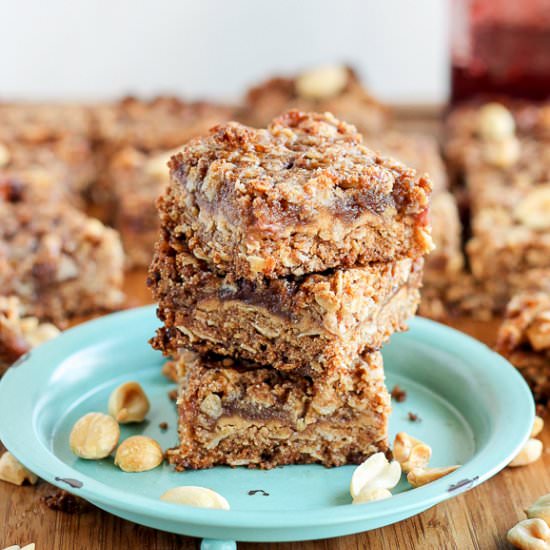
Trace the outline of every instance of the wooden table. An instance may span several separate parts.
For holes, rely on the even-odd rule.
[[[507,530],[519,520],[524,518],[523,510],[538,497],[550,491],[550,454],[544,453],[542,460],[527,467],[505,470],[487,482],[470,491],[403,522],[363,534],[321,541],[279,544],[239,544],[240,549],[332,549],[336,550],[383,549],[439,549],[452,550],[508,548],[505,538]],[[156,531],[117,518],[95,508],[85,513],[73,515],[52,511],[41,501],[41,497],[55,492],[54,488],[42,481],[36,487],[29,486],[17,487],[0,481],[0,548],[15,544],[23,545],[35,541],[37,550],[121,550],[126,549],[179,550],[196,548],[198,540]],[[128,307],[132,307],[150,302],[149,294],[144,284],[144,273],[131,273],[127,278]],[[454,326],[492,345],[495,331],[495,324],[460,320]],[[550,423],[541,437],[550,450]]]

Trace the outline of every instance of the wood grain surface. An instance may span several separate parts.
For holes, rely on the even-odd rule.
[[[263,544],[241,543],[239,549],[257,550],[326,549],[337,550],[382,549],[387,550],[404,549],[447,549],[452,550],[510,548],[505,539],[506,531],[524,516],[523,510],[538,497],[550,491],[550,454],[546,451],[541,460],[529,466],[513,469],[506,469],[490,480],[474,489],[406,521],[367,533],[321,541],[278,544]],[[0,481],[0,548],[15,544],[23,545],[35,541],[37,550],[120,550],[124,549],[177,550],[197,548],[198,540],[153,530],[117,518],[92,507],[84,513],[72,514],[51,510],[42,502],[42,497],[55,493],[56,489],[42,481],[36,486],[17,487]],[[151,302],[144,283],[145,273],[136,271],[127,277],[128,308]],[[492,345],[496,328],[495,324],[456,320],[454,326]],[[550,452],[550,421],[541,437]]]

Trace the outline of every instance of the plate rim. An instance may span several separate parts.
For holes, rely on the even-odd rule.
[[[107,330],[110,326],[135,317],[134,323],[153,314],[156,306],[149,305],[118,312],[83,323],[63,332],[59,337],[34,349],[22,364],[9,368],[0,381],[0,417],[7,420],[0,425],[0,438],[13,455],[38,476],[51,484],[74,493],[100,506],[104,505],[161,520],[208,527],[264,530],[350,524],[363,520],[377,520],[389,515],[405,513],[419,509],[425,509],[474,487],[490,478],[508,464],[528,439],[534,415],[534,402],[529,388],[515,367],[483,343],[457,330],[425,318],[417,317],[409,321],[409,334],[431,332],[434,341],[456,341],[453,345],[473,350],[472,356],[479,365],[483,364],[484,373],[499,370],[499,384],[506,380],[506,388],[512,392],[515,405],[525,406],[525,410],[515,416],[517,425],[519,418],[524,418],[525,428],[516,432],[507,425],[504,439],[500,439],[501,446],[506,445],[506,451],[500,453],[499,460],[489,457],[490,449],[479,449],[468,462],[456,471],[430,484],[392,497],[389,511],[387,501],[370,502],[368,507],[349,504],[304,511],[287,510],[229,511],[196,508],[163,502],[153,496],[141,496],[111,487],[70,467],[41,442],[37,435],[35,413],[38,402],[28,410],[18,411],[17,424],[8,422],[17,412],[8,409],[8,399],[4,399],[22,383],[28,384],[29,368],[34,375],[33,384],[58,368],[60,363],[43,361],[50,356],[69,356],[79,350],[79,341]],[[71,488],[58,479],[76,477],[83,481],[82,488]],[[464,487],[450,491],[450,486],[465,479],[470,482]],[[26,393],[20,401],[20,408],[24,408]],[[494,430],[489,437],[498,438],[499,432]],[[23,380],[23,370],[28,380]]]

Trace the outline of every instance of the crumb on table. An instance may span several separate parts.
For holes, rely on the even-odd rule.
[[[91,508],[90,504],[83,499],[76,496],[64,490],[57,490],[57,491],[41,498],[41,500],[49,509],[62,512],[69,514],[81,514],[90,510]]]

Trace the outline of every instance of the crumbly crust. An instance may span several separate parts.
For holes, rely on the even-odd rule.
[[[515,295],[508,305],[505,318],[499,330],[496,349],[518,368],[530,386],[538,403],[550,405],[550,293],[538,293],[532,292]]]
[[[361,84],[357,76],[351,68],[347,68],[347,79],[341,88],[328,96],[316,99],[301,96],[297,83],[299,76],[294,78],[274,77],[250,89],[247,93],[244,112],[241,117],[246,123],[254,127],[265,127],[273,118],[290,109],[296,109],[306,112],[330,112],[340,119],[348,121],[356,126],[361,133],[365,135],[369,134],[377,135],[388,127],[389,117],[388,109],[373,98]]]
[[[231,359],[203,358],[187,352],[178,360],[176,368],[182,382],[178,400],[180,445],[166,452],[168,459],[178,470],[206,468],[221,464],[266,469],[287,464],[320,463],[330,467],[351,463],[359,463],[375,452],[388,452],[388,418],[390,410],[390,397],[385,387],[381,353],[377,352],[359,357],[353,365],[336,369],[329,376],[319,380],[235,361]]]
[[[216,270],[252,280],[264,277],[273,278],[323,271],[327,269],[421,256],[432,248],[427,215],[431,185],[429,179],[393,160],[381,157],[364,147],[354,128],[337,120],[329,114],[308,114],[292,111],[273,121],[267,130],[257,130],[234,123],[214,127],[208,137],[191,141],[170,161],[171,181],[166,193],[158,201],[161,225],[173,245],[185,238],[195,256],[206,260]]]
[[[179,348],[191,348],[202,353],[211,352],[227,356],[239,357],[284,370],[297,369],[304,373],[323,372],[335,361],[351,359],[365,349],[378,349],[394,332],[406,329],[406,321],[415,313],[419,298],[423,261],[409,259],[305,276],[299,279],[281,279],[252,282],[229,275],[220,275],[209,270],[205,262],[198,260],[185,248],[176,251],[163,241],[157,247],[148,282],[159,305],[157,312],[164,326],[157,333],[152,345],[169,356],[175,354]]]
[[[116,308],[122,303],[123,255],[121,244],[117,233],[101,224],[98,220],[88,217],[61,200],[56,200],[56,186],[48,187],[48,180],[34,180],[30,174],[24,179],[6,177],[0,178],[0,292],[3,296],[12,294],[18,296],[28,314],[61,323],[73,316],[99,310]]]

